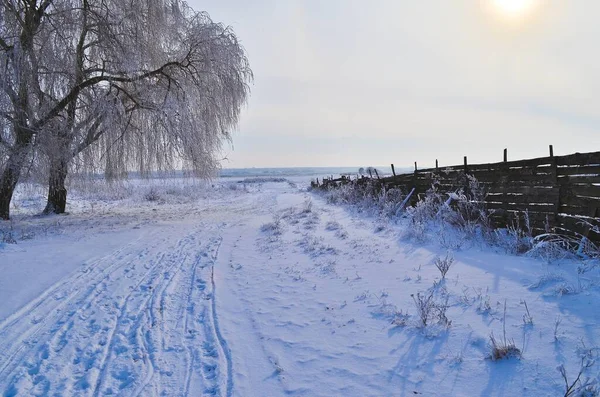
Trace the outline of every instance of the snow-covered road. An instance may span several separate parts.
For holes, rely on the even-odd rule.
[[[6,395],[55,395],[101,395],[118,394],[124,390],[133,395],[159,394],[188,395],[191,389],[215,393],[231,389],[230,354],[217,326],[213,295],[213,268],[221,241],[215,224],[200,224],[187,227],[179,225],[156,227],[141,232],[139,237],[98,259],[88,262],[70,275],[62,279],[0,323],[0,381]]]
[[[272,396],[291,395],[314,396],[490,395],[553,395],[563,387],[555,366],[563,362],[574,376],[584,346],[589,355],[597,354],[600,316],[593,308],[598,289],[590,289],[585,294],[562,298],[549,294],[562,279],[559,271],[532,259],[495,253],[488,249],[469,248],[455,253],[456,262],[443,282],[431,262],[446,249],[402,241],[395,227],[356,215],[285,183],[266,183],[243,190],[222,189],[213,195],[179,205],[141,202],[140,207],[112,208],[101,217],[81,211],[68,216],[61,235],[41,237],[0,249],[0,295],[9,303],[0,309],[0,390],[3,396],[32,395],[97,396],[111,395],[142,396]],[[418,327],[412,295],[433,288],[447,299],[450,327]],[[498,362],[487,360],[489,332],[501,333],[504,320],[510,337],[523,349],[523,359]],[[554,318],[563,316],[559,342],[555,342]],[[524,301],[535,322],[523,324]],[[47,253],[53,246],[62,245],[60,256]],[[507,300],[508,314],[505,320],[500,306]]]

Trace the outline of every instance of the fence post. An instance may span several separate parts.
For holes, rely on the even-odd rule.
[[[396,176],[395,167],[394,169],[394,165],[392,162],[391,167],[394,178]]]
[[[436,164],[435,166],[436,172],[439,172],[438,161],[436,158],[435,164]]]
[[[467,156],[464,156],[464,170],[465,174],[468,173],[468,169]]]
[[[501,174],[500,181],[503,194],[502,197],[503,222],[503,226],[508,226],[509,219],[508,216],[508,196],[507,189],[508,171],[508,167],[507,163],[508,157],[507,148],[505,148],[503,152],[503,165],[501,168]]]
[[[413,176],[413,187],[416,191],[416,193],[418,193],[417,184],[417,174],[418,170],[417,166],[417,162],[415,160],[414,164],[415,168]]]
[[[559,216],[558,216],[560,209],[562,198],[565,191],[558,182],[557,162],[554,156],[553,149],[553,145],[549,145],[550,167],[550,172],[553,186],[558,188],[558,197],[554,209],[554,225],[557,225],[559,222]],[[550,228],[549,224],[546,228]],[[545,231],[549,232],[552,230],[547,230]]]

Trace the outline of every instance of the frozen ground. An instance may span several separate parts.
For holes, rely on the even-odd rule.
[[[1,396],[62,395],[85,396],[113,395],[336,396],[518,396],[563,396],[566,388],[558,366],[564,366],[568,384],[585,368],[576,387],[598,381],[600,344],[599,275],[594,263],[571,260],[549,263],[530,257],[510,255],[479,243],[444,244],[434,235],[420,244],[408,239],[410,225],[388,223],[335,206],[287,181],[243,184],[219,181],[206,185],[180,180],[132,183],[116,189],[104,187],[92,192],[82,188],[72,191],[69,216],[33,217],[42,208],[44,192],[32,186],[20,187],[13,221],[1,223],[0,264],[0,386]],[[501,343],[514,341],[522,357],[491,361],[490,334]],[[443,281],[434,261],[448,253],[442,246],[453,246],[453,263]],[[427,327],[420,320],[414,300],[431,297]]]

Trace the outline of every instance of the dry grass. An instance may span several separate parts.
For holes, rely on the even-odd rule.
[[[494,361],[513,358],[521,358],[522,354],[520,349],[515,346],[514,340],[507,340],[506,335],[506,300],[504,304],[503,329],[503,339],[500,341],[497,340],[492,332],[490,336],[491,346],[491,352],[489,358]]]

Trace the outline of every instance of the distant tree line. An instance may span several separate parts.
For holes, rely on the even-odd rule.
[[[170,169],[179,164],[201,176],[207,176],[218,169],[220,149],[238,123],[241,108],[247,101],[252,74],[245,52],[231,28],[212,21],[207,13],[194,11],[182,0],[0,0],[0,218],[9,219],[11,202],[15,188],[26,172],[47,178],[48,195],[45,213],[61,213],[65,211],[67,193],[65,182],[69,172],[101,172],[108,178],[120,178],[131,168],[146,174],[154,170]]]

